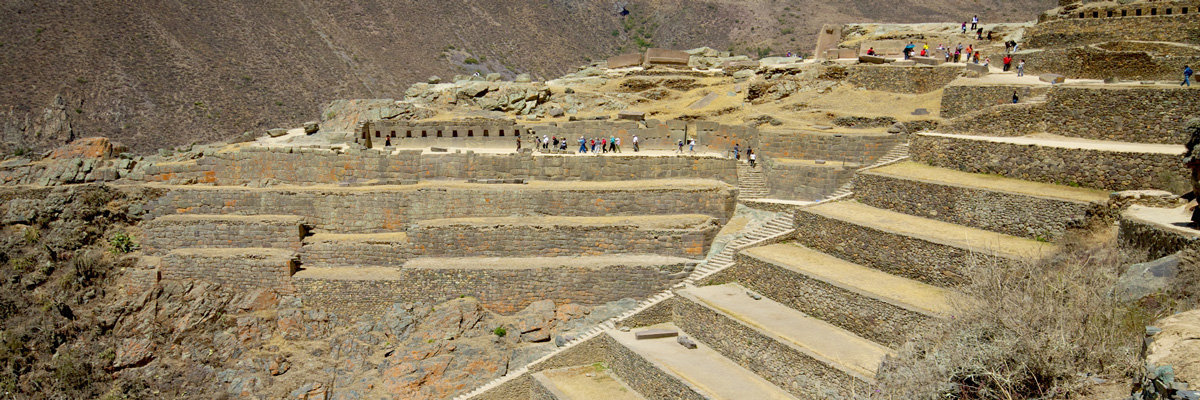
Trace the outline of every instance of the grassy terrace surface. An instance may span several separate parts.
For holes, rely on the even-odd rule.
[[[902,162],[878,168],[871,169],[868,173],[932,183],[1022,194],[1032,196],[1084,202],[1107,202],[1108,192],[1102,190],[1020,180],[994,175],[970,173],[951,169],[941,168],[913,162]]]

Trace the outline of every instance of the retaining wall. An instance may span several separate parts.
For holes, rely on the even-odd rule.
[[[1085,228],[1091,221],[1104,217],[1109,208],[1104,204],[1064,200],[919,181],[865,172],[854,176],[855,199],[865,204],[917,216],[1023,237],[1053,240],[1058,239],[1069,229]]]
[[[610,181],[679,178],[718,179],[732,184],[737,181],[735,160],[718,157],[686,155],[659,157],[629,155],[594,157],[510,153],[506,154],[456,153],[428,153],[412,150],[391,154],[376,150],[351,150],[345,154],[323,149],[247,147],[239,151],[210,154],[198,159],[184,162],[154,164],[146,167],[144,181],[176,184],[201,183],[224,185],[240,185],[271,180],[281,183],[303,185],[361,183],[391,184],[426,179],[506,179]]]
[[[282,188],[274,189],[238,188],[176,187],[146,205],[147,218],[172,214],[279,214],[303,216],[314,229],[336,233],[359,233],[404,231],[411,222],[440,218],[554,215],[565,216],[603,216],[675,214],[685,209],[688,213],[709,215],[723,221],[731,215],[735,206],[735,189],[715,181],[688,185],[675,185],[663,182],[639,182],[632,188],[588,188],[584,186],[567,191],[567,185],[508,185],[462,184],[442,185],[426,184],[385,188]]]
[[[424,256],[485,257],[504,257],[516,255],[543,256],[579,256],[617,254],[652,254],[693,258],[702,258],[707,254],[709,245],[720,227],[714,219],[687,228],[642,228],[624,224],[583,226],[564,224],[546,224],[528,225],[499,222],[492,224],[478,223],[452,223],[429,225],[422,223],[408,232],[416,253]]]
[[[1068,78],[1087,79],[1101,79],[1116,78],[1130,80],[1162,80],[1178,82],[1182,79],[1182,72],[1185,65],[1195,66],[1200,64],[1200,55],[1190,54],[1181,54],[1167,55],[1153,49],[1141,50],[1108,50],[1095,45],[1074,48],[1024,51],[1016,54],[1014,58],[1027,60],[1026,74],[1056,73]]]
[[[1102,42],[1124,40],[1180,42],[1200,45],[1200,13],[1194,8],[1186,15],[1170,15],[1148,16],[1150,7],[1160,7],[1151,3],[1139,3],[1136,7],[1146,9],[1141,17],[1111,18],[1060,19],[1042,22],[1026,29],[1022,48],[1054,48],[1073,47]]]
[[[753,149],[762,157],[771,157],[816,160],[843,161],[864,164],[874,163],[896,145],[906,140],[906,136],[886,133],[859,133],[849,134],[818,131],[800,130],[796,131],[764,131],[760,133],[759,146]],[[743,146],[743,152],[747,149]]]
[[[399,270],[385,278],[357,280],[317,278],[299,274],[293,278],[293,284],[306,305],[332,312],[351,314],[379,313],[393,303],[422,301],[435,303],[463,296],[477,297],[485,307],[495,312],[507,314],[522,310],[534,301],[552,299],[557,304],[573,303],[596,305],[625,298],[646,298],[680,282],[694,266],[685,264],[665,265],[614,265],[597,268],[568,267],[517,269],[434,269],[410,268]]]
[[[847,81],[853,85],[864,89],[898,93],[919,94],[939,90],[963,74],[964,70],[962,66],[900,66],[878,65],[846,65]]]
[[[1183,166],[1178,154],[1133,153],[1023,145],[928,135],[915,135],[908,151],[913,160],[934,166],[955,169],[967,172],[996,174],[1018,179],[1112,190],[1160,189],[1177,192],[1188,186],[1186,178],[1190,172]]]
[[[354,235],[320,234],[307,238],[299,254],[301,263],[306,267],[317,266],[385,266],[400,267],[413,256],[413,246],[408,242],[406,233],[388,233],[372,235]]]
[[[953,132],[1002,136],[1017,136],[1042,132],[1079,138],[1128,142],[1182,144],[1187,140],[1182,128],[1189,117],[1200,114],[1200,98],[1195,91],[1175,87],[1124,85],[1107,86],[1070,86],[1056,87],[1048,91],[1046,102],[1000,106],[955,119],[948,129]]]
[[[291,278],[296,269],[294,252],[281,249],[243,249],[234,250],[224,249],[184,249],[174,250],[161,257],[160,275],[162,280],[201,281],[216,283],[233,290],[268,288],[289,294],[294,291]]]
[[[286,249],[294,251],[299,250],[305,231],[302,218],[294,216],[192,216],[168,215],[142,223],[143,236],[138,238],[145,254],[160,254],[175,248],[191,247],[222,248],[238,248],[253,247]]]
[[[816,164],[809,161],[798,160],[770,159],[764,157],[762,167],[769,191],[769,198],[791,200],[818,200],[826,197],[836,191],[853,177],[855,170],[861,166],[855,163],[829,162],[822,164]]]
[[[1149,259],[1157,259],[1197,245],[1197,237],[1190,237],[1173,231],[1159,224],[1127,216],[1122,216],[1119,222],[1118,241],[1124,245],[1137,249],[1146,251]]]
[[[1033,97],[1043,95],[1049,90],[1050,86],[1010,85],[975,84],[964,83],[947,86],[943,92],[940,117],[950,119],[996,106],[1011,104],[1012,94],[1016,92],[1020,100],[1026,102]]]

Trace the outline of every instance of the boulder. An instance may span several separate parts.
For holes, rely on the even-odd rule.
[[[641,53],[628,53],[609,58],[607,61],[607,68],[622,68],[638,66],[642,64],[643,59]]]
[[[1127,267],[1125,272],[1121,275],[1114,289],[1114,293],[1125,301],[1135,301],[1144,297],[1167,289],[1178,273],[1180,261],[1179,253],[1175,253],[1158,259],[1142,263],[1133,264]]]
[[[560,107],[552,107],[547,111],[547,115],[551,117],[560,117],[564,115],[565,115],[565,111]]]
[[[288,129],[276,128],[274,129],[268,129],[267,132],[268,136],[273,137],[279,137],[287,134]]]
[[[1065,82],[1065,76],[1057,74],[1047,73],[1048,74],[1043,74],[1039,76],[1039,80],[1053,84],[1061,84]]]
[[[690,55],[696,56],[713,57],[717,57],[721,55],[721,51],[707,47],[702,47],[683,51]]]
[[[502,75],[498,73],[490,73],[486,75],[486,81],[493,82],[499,81],[502,79]]]
[[[939,57],[914,56],[910,59],[919,64],[928,65],[940,65],[944,63],[944,58]]]
[[[755,75],[755,71],[751,69],[743,69],[737,71],[733,73],[733,77],[738,81],[745,80],[751,78]]]
[[[628,110],[623,110],[617,113],[617,119],[626,120],[641,121],[645,120],[645,112],[640,111]]]
[[[680,66],[687,66],[691,56],[686,52],[674,50],[655,48],[646,50],[644,64],[655,65]]]
[[[514,78],[514,82],[519,83],[528,83],[532,82],[531,76],[527,73],[521,73],[523,74],[519,74]]]
[[[442,79],[438,76],[434,75],[427,78],[427,83],[432,84],[436,84],[441,83]]]
[[[1162,330],[1152,336],[1153,341],[1148,347],[1146,359],[1147,364],[1172,367],[1175,381],[1190,383],[1189,387],[1194,388],[1200,386],[1200,340],[1195,339],[1200,336],[1200,308],[1172,315],[1155,322],[1154,326]]]
[[[319,129],[319,123],[316,121],[308,121],[303,124],[304,132],[309,135],[316,133]]]
[[[863,55],[858,57],[859,61],[863,63],[878,64],[882,64],[886,63],[890,60],[884,57],[869,55]]]

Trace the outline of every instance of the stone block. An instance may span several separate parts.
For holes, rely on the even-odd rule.
[[[627,110],[623,110],[618,112],[617,119],[624,120],[641,121],[645,119],[645,112],[641,111]]]
[[[863,55],[858,57],[859,61],[863,63],[878,64],[883,64],[888,62],[888,58],[878,56],[870,55]]]
[[[982,64],[968,63],[967,62],[966,67],[967,71],[975,72],[986,75],[990,72],[989,67]]]
[[[638,66],[642,64],[643,59],[642,54],[636,53],[628,53],[609,58],[607,61],[608,68],[622,68]]]
[[[914,56],[910,59],[917,63],[927,65],[940,65],[944,63],[944,58],[938,57]]]
[[[662,338],[673,337],[678,336],[678,331],[669,329],[649,329],[640,331],[634,333],[637,340]]]
[[[898,66],[912,66],[916,65],[916,62],[910,59],[911,60],[896,60],[893,64],[893,65]]]
[[[697,349],[697,344],[692,340],[686,336],[680,334],[677,338],[677,343],[684,347],[688,349]]]
[[[853,59],[858,55],[858,51],[856,49],[840,48],[838,51],[838,59]]]
[[[1039,80],[1045,82],[1053,84],[1061,84],[1065,82],[1065,76],[1057,74],[1047,73],[1049,74],[1045,74],[1039,75]]]
[[[287,129],[277,128],[273,129],[269,129],[267,130],[267,134],[271,137],[278,137],[287,134]]]
[[[645,54],[645,64],[658,65],[687,66],[690,60],[690,55],[683,51],[665,49],[653,48],[647,50]]]

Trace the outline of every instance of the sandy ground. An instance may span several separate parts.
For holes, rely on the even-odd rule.
[[[995,175],[975,174],[949,169],[934,167],[913,162],[902,162],[874,169],[870,172],[906,178],[973,187],[1037,196],[1050,197],[1071,200],[1103,203],[1108,201],[1108,191],[1020,180]]]

